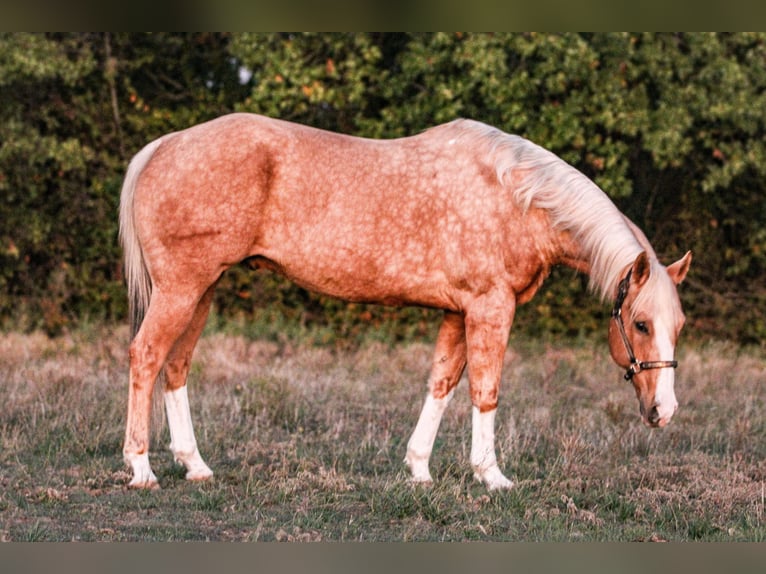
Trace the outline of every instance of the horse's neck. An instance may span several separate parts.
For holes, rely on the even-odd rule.
[[[614,221],[614,225],[610,228],[611,232],[600,236],[590,235],[587,242],[583,242],[583,234],[574,234],[568,230],[559,234],[559,263],[565,265],[590,276],[591,288],[600,294],[603,300],[614,296],[619,281],[641,251],[646,251],[650,258],[655,258],[654,251],[642,231],[626,217],[620,214],[621,219]],[[614,233],[618,229],[621,233]],[[620,229],[623,225],[626,229]]]

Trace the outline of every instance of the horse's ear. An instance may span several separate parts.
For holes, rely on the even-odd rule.
[[[676,285],[680,284],[685,278],[689,270],[692,258],[692,252],[688,250],[684,257],[676,262],[667,267],[667,272]]]
[[[638,255],[633,264],[632,271],[632,280],[637,287],[641,287],[648,280],[650,273],[650,263],[646,252],[644,251]]]

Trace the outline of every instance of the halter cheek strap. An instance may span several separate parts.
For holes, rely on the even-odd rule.
[[[663,368],[676,368],[678,364],[677,360],[667,361],[639,361],[634,354],[632,346],[627,336],[622,316],[622,307],[627,296],[632,274],[632,268],[619,283],[618,292],[612,312],[612,318],[616,321],[619,332],[629,358],[630,364],[623,378],[627,381],[632,380],[633,376],[644,370]]]

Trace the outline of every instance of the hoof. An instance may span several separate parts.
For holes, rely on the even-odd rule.
[[[411,481],[413,484],[432,485],[433,481],[428,466],[428,457],[419,457],[411,453],[408,453],[404,461],[411,473]]]
[[[410,484],[415,487],[430,488],[432,487],[434,483],[432,479],[428,477],[429,478],[415,477],[414,476],[410,478]]]
[[[487,483],[487,487],[489,491],[504,490],[509,490],[514,487],[514,483],[510,480],[502,476],[502,480],[489,483]]]
[[[473,474],[475,479],[485,484],[489,491],[502,490],[508,490],[514,487],[514,483],[503,475],[499,468],[495,466],[485,470],[481,473],[477,471]]]
[[[180,452],[176,452],[174,458],[176,463],[183,465],[187,471],[185,479],[189,481],[205,481],[213,478],[213,472],[204,461],[201,457],[195,446],[192,451],[186,453]]]
[[[155,479],[156,480],[137,480],[135,478],[128,483],[127,487],[132,490],[159,490],[160,488],[159,482]]]
[[[186,473],[185,478],[186,480],[196,482],[201,482],[208,481],[213,479],[213,472],[208,468],[200,469],[190,470]]]
[[[147,453],[137,455],[131,454],[125,454],[125,462],[132,468],[132,478],[127,486],[131,489],[154,490],[159,489],[159,484],[156,475],[152,472]]]

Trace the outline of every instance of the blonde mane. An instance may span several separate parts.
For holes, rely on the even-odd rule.
[[[471,120],[457,120],[452,124],[461,132],[481,139],[489,144],[488,156],[493,159],[498,181],[507,186],[514,185],[512,192],[525,211],[532,207],[546,210],[550,214],[551,222],[555,228],[568,231],[581,246],[590,263],[590,287],[604,299],[614,297],[621,275],[642,251],[647,251],[654,265],[656,257],[643,236],[637,237],[633,226],[600,188],[582,173],[551,152],[519,136],[507,134],[496,128]],[[513,180],[513,172],[524,172],[524,177]]]

